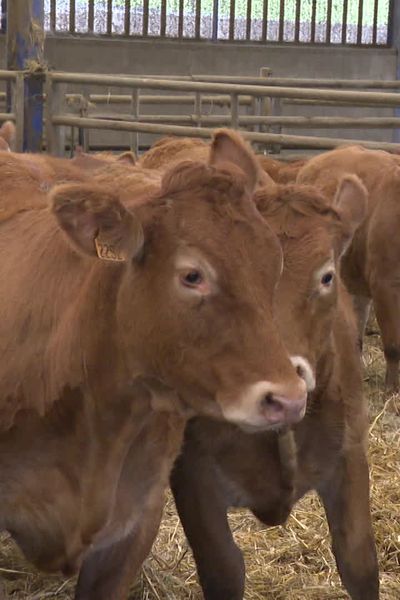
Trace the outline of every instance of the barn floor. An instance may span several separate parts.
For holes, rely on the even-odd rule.
[[[247,511],[234,511],[231,516],[231,523],[237,541],[244,552],[247,565],[247,585],[246,600],[340,600],[348,598],[341,587],[329,546],[327,527],[318,499],[312,495],[304,499],[293,513],[286,526],[267,529],[259,524]],[[400,593],[400,397],[385,398],[381,391],[383,386],[384,363],[378,335],[368,336],[364,358],[366,368],[365,383],[371,406],[370,458],[372,474],[372,499],[374,522],[381,572],[381,600],[399,600]],[[130,600],[193,600],[201,598],[191,557],[171,500],[169,498],[160,533],[151,556],[145,565],[140,580],[131,592]],[[73,599],[74,579],[66,581],[58,577],[38,575],[30,565],[23,560],[18,550],[6,535],[0,538],[0,573],[10,598],[18,600]]]

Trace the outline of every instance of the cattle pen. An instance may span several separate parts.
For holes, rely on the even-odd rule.
[[[58,157],[73,157],[77,146],[87,153],[133,151],[139,158],[164,135],[210,140],[216,128],[225,127],[240,131],[260,155],[285,161],[351,144],[400,155],[400,1],[383,0],[0,0],[0,124],[11,120],[17,127],[12,149],[18,152],[42,152]],[[266,527],[246,509],[232,509],[228,521],[246,562],[246,600],[345,600],[349,597],[342,586],[330,546],[330,534],[321,502],[315,492],[300,500],[284,526]],[[384,392],[385,359],[375,317],[371,315],[363,351],[364,389],[370,406],[368,452],[370,464],[372,515],[380,568],[381,600],[400,599],[400,394]],[[203,597],[198,581],[195,564],[169,491],[161,527],[154,545],[137,581],[130,587],[129,600],[199,600]],[[0,533],[0,600],[73,600],[77,578],[39,573],[23,556],[9,533]]]

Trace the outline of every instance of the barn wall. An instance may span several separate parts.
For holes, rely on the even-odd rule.
[[[208,42],[139,40],[59,37],[46,39],[46,55],[49,65],[56,69],[69,71],[138,74],[200,74],[257,75],[261,66],[271,66],[274,76],[395,79],[396,75],[396,50],[380,48],[321,47],[278,45],[271,46],[223,44],[216,46]],[[367,116],[371,114],[378,116],[392,115],[394,111],[382,109],[309,107],[290,106],[285,108],[284,114]],[[392,134],[391,130],[319,130],[320,135],[387,140],[391,140]],[[0,36],[0,66],[4,66],[4,37]],[[114,134],[107,133],[108,139],[114,139]],[[296,133],[311,133],[297,129]]]

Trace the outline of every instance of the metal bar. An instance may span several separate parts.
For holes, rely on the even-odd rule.
[[[379,0],[375,0],[374,5],[373,27],[372,40],[372,44],[375,45],[377,44],[377,30],[378,16]],[[389,17],[389,24],[391,20],[389,15]]]
[[[263,3],[263,13],[262,34],[262,41],[267,41],[268,33],[268,0],[264,0]]]
[[[64,155],[65,145],[65,140],[64,135],[65,129],[62,125],[58,125],[53,122],[52,116],[60,111],[63,107],[65,94],[65,90],[63,85],[54,85],[50,79],[47,79],[45,86],[46,92],[45,118],[46,148],[47,152],[53,155],[60,156]],[[82,119],[84,117],[78,117],[78,119]],[[77,126],[80,127],[79,123]]]
[[[357,35],[357,44],[360,45],[362,44],[362,38],[363,18],[363,0],[359,0],[358,11]]]
[[[283,42],[284,38],[284,22],[285,4],[285,0],[280,0],[279,22],[279,34],[278,38],[280,42]]]
[[[236,0],[231,0],[230,3],[229,25],[229,40],[233,41],[235,36],[235,12]]]
[[[8,113],[0,113],[0,122],[9,121],[14,121],[16,120],[16,116],[15,113],[10,113],[6,112]]]
[[[94,29],[94,0],[88,0],[88,32],[93,33]]]
[[[239,115],[238,122],[240,126],[252,126],[261,125],[272,126],[297,127],[301,128],[306,127],[322,129],[329,128],[391,128],[400,125],[400,117],[355,118],[337,117],[279,117],[256,115]],[[115,113],[108,113],[95,112],[90,115],[90,118],[135,122],[178,124],[176,123],[193,124],[195,125],[202,124],[215,126],[230,125],[232,120],[231,115],[200,115],[195,114],[189,115],[141,115],[135,118],[130,115]],[[0,113],[0,120],[10,120],[10,113]]]
[[[315,43],[316,23],[316,16],[317,0],[313,0],[312,3],[311,25],[311,43]]]
[[[347,22],[348,4],[348,0],[343,0],[343,4],[342,23],[342,34],[341,38],[342,44],[346,44],[347,38]]]
[[[201,109],[202,105],[202,101],[201,92],[200,94],[199,92],[195,94],[194,113],[193,117],[198,127],[199,126],[200,126],[202,118]]]
[[[218,37],[218,31],[219,9],[219,0],[213,0],[213,4],[212,25],[212,39],[213,41],[217,41]]]
[[[252,127],[261,125],[270,127],[275,126],[298,128],[312,128],[319,129],[342,128],[376,129],[383,128],[388,129],[400,126],[400,117],[358,117],[354,118],[342,117],[305,117],[249,115],[238,115],[238,125],[242,127],[250,126]],[[91,114],[90,118],[135,122],[177,124],[192,124],[196,126],[204,125],[216,127],[221,126],[228,126],[232,124],[232,115],[199,115],[196,109],[193,115],[139,115],[136,119],[131,115],[116,113],[106,113],[96,112]],[[9,113],[0,113],[0,121],[11,120],[13,115]]]
[[[296,0],[296,4],[295,23],[295,42],[299,43],[300,39],[300,28],[301,8],[301,0]]]
[[[196,39],[200,39],[200,35],[201,17],[201,0],[196,0],[195,24],[195,37]]]
[[[281,87],[273,87],[265,85],[248,85],[244,84],[239,86],[234,84],[213,82],[179,81],[137,77],[75,73],[49,72],[46,76],[56,82],[96,85],[114,85],[118,87],[172,90],[192,92],[197,91],[220,94],[228,94],[237,93],[243,95],[265,96],[301,99],[354,102],[358,104],[374,103],[384,106],[400,106],[400,94],[388,92],[375,92],[321,89]]]
[[[161,37],[165,37],[166,33],[166,26],[167,6],[167,0],[161,0],[161,4],[160,23],[160,35]]]
[[[7,20],[6,16],[7,12],[7,0],[1,0],[0,5],[0,32],[6,32],[7,26]]]
[[[161,5],[160,26],[160,36],[165,38],[165,34],[167,29],[167,0],[161,0]]]
[[[138,121],[141,118],[139,113],[140,101],[140,89],[136,89],[132,91],[131,102],[131,108],[132,116],[133,120],[137,119]],[[136,154],[138,154],[139,144],[139,135],[137,132],[130,135],[130,149]]]
[[[112,35],[112,24],[113,8],[113,4],[112,0],[107,0],[107,28],[106,30],[108,35]]]
[[[141,95],[141,104],[160,104],[164,105],[189,104],[194,104],[195,96],[181,95]],[[101,94],[91,94],[89,97],[90,102],[101,104],[129,104],[131,101],[131,96],[122,94],[107,95]],[[212,104],[215,106],[230,106],[230,95],[214,95],[212,96],[202,96],[202,103],[207,104]],[[250,96],[239,96],[239,105],[250,105],[252,100]],[[66,100],[72,102],[79,99],[82,95],[80,94],[66,94]]]
[[[332,17],[332,0],[327,0],[327,8],[326,27],[325,43],[330,44],[331,42],[331,37]]]
[[[252,0],[247,0],[247,4],[246,25],[246,40],[250,41],[251,37],[251,27],[252,7]]]
[[[75,33],[76,10],[76,7],[75,0],[70,0],[69,3],[69,33]]]
[[[53,34],[56,30],[56,0],[50,0],[50,29]]]
[[[70,126],[94,129],[148,133],[209,138],[214,135],[214,128],[202,128],[156,124],[122,121],[112,121],[103,119],[83,118],[71,116],[67,114],[60,114],[51,117],[52,125],[57,126]],[[286,147],[296,147],[312,149],[323,149],[334,148],[346,144],[355,144],[372,149],[380,149],[398,152],[400,148],[400,144],[352,139],[318,137],[310,136],[301,136],[241,131],[245,139],[270,145],[277,144]]]
[[[10,80],[8,81],[16,80],[17,76],[17,74],[15,71],[7,70],[0,70],[0,80]]]
[[[239,125],[239,114],[238,95],[236,94],[232,94],[231,97],[231,127],[234,129],[238,129]]]
[[[142,32],[144,37],[148,37],[149,17],[149,0],[143,0],[143,21]],[[181,4],[182,0],[180,0]]]
[[[124,24],[124,32],[126,36],[130,36],[130,20],[131,4],[131,0],[125,0]]]
[[[18,73],[14,87],[13,102],[13,107],[16,117],[16,126],[15,149],[18,152],[23,152],[24,148],[24,132],[25,114],[24,116],[25,108],[25,85],[23,73]]]
[[[179,0],[178,20],[178,38],[182,38],[183,36],[183,27],[184,7],[184,0]]]
[[[315,100],[309,99],[292,99],[288,100],[285,100],[282,102],[286,105],[315,106],[323,106],[346,107],[375,108],[382,105],[372,102],[367,102],[345,101],[320,100],[316,99]]]

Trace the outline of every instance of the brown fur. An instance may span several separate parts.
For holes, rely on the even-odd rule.
[[[158,140],[140,159],[138,165],[147,169],[154,169],[163,171],[179,162],[189,159],[195,161],[215,163],[216,160],[233,162],[248,173],[252,171],[256,180],[255,186],[272,185],[272,181],[268,174],[261,168],[255,156],[249,146],[237,132],[227,129],[220,129],[215,132],[212,144],[207,143],[202,140],[193,138],[179,138],[169,137]],[[254,185],[252,180],[250,186]]]
[[[291,162],[286,162],[270,158],[264,155],[258,155],[257,158],[261,168],[277,183],[291,183],[295,182],[299,171],[308,162],[309,158],[295,160]]]
[[[281,253],[277,239],[260,216],[245,191],[255,176],[223,161],[220,167],[194,163],[179,164],[163,178],[113,162],[89,177],[63,161],[14,156],[12,165],[21,165],[18,180],[20,207],[0,224],[0,280],[3,286],[0,301],[0,478],[0,526],[10,532],[30,559],[41,569],[76,571],[84,561],[76,598],[103,600],[123,598],[131,577],[149,551],[160,521],[163,494],[172,462],[177,455],[186,418],[194,413],[220,417],[224,408],[235,404],[248,385],[260,380],[272,380],[298,395],[304,386],[289,361],[272,319],[273,292],[280,273]],[[194,248],[217,274],[213,295],[204,298],[180,295],[175,259]],[[14,171],[1,179],[3,190],[13,189]],[[43,169],[52,187],[49,195],[40,185]],[[118,558],[121,571],[109,572],[110,556]],[[75,183],[53,185],[57,179],[70,177]],[[0,200],[8,207],[8,190]],[[149,188],[142,190],[143,181],[149,181]],[[104,247],[113,251],[103,256]]]
[[[139,158],[139,163],[143,168],[154,169],[164,169],[179,161],[189,159],[203,161],[207,161],[209,152],[209,144],[200,139],[190,138],[183,138],[167,137],[161,139],[154,143],[152,147],[143,155]]]
[[[364,182],[369,194],[368,211],[366,219],[357,232],[349,249],[342,262],[342,274],[344,282],[353,296],[359,319],[359,335],[362,339],[370,305],[372,299],[381,332],[387,365],[386,374],[386,387],[390,390],[397,390],[399,385],[400,337],[400,294],[398,290],[398,284],[400,277],[400,239],[399,235],[400,217],[399,195],[400,191],[400,164],[397,157],[382,151],[373,151],[355,146],[347,146],[321,155],[311,160],[299,173],[299,181],[314,184],[320,188],[328,197],[332,198],[337,181],[346,173],[354,173]]]
[[[287,433],[249,435],[234,426],[202,418],[191,420],[187,427],[183,454],[178,459],[171,482],[179,514],[194,554],[205,600],[241,600],[244,592],[244,562],[229,529],[226,513],[230,506],[248,507],[266,525],[284,523],[296,501],[311,489],[317,490],[324,504],[332,536],[333,547],[342,581],[353,600],[377,600],[379,595],[378,569],[370,516],[368,473],[365,445],[368,424],[366,404],[363,397],[360,361],[356,346],[356,325],[349,297],[338,278],[329,296],[320,296],[315,275],[333,251],[337,265],[351,228],[352,234],[363,215],[354,207],[349,209],[348,186],[354,186],[365,214],[365,191],[356,180],[350,178],[343,182],[334,206],[310,186],[279,186],[274,190],[257,193],[258,208],[280,238],[284,254],[284,271],[277,290],[276,316],[290,354],[307,358],[316,376],[316,389],[310,394],[307,413],[303,421]]]

